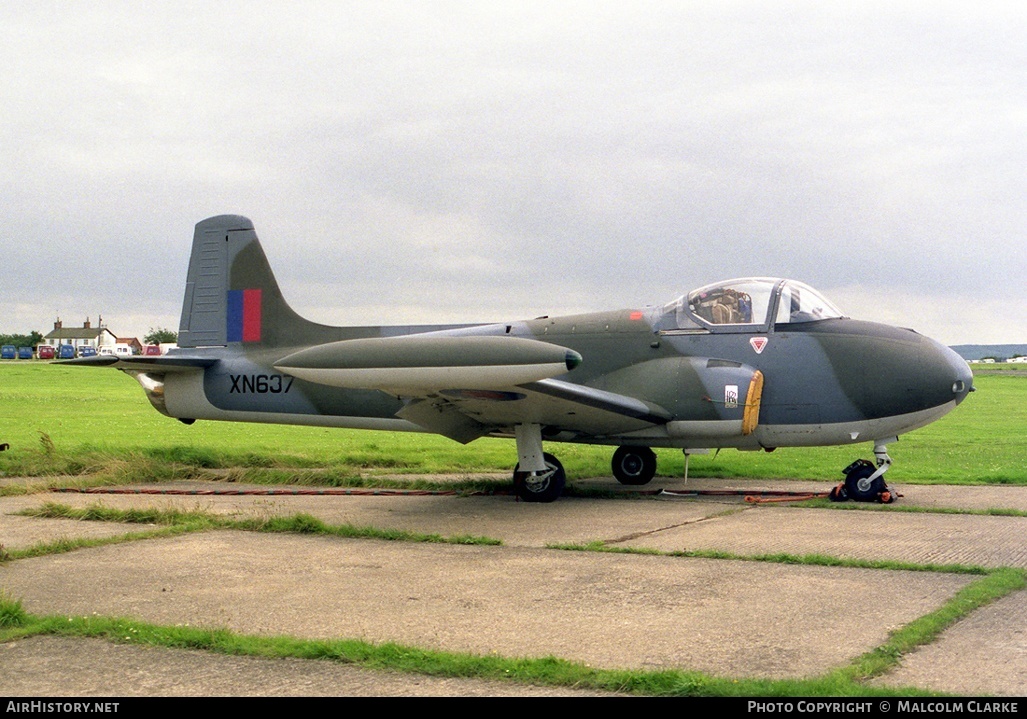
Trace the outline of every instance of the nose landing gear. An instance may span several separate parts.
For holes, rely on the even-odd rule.
[[[865,459],[858,459],[842,471],[846,479],[830,491],[829,500],[840,502],[848,499],[863,502],[893,503],[898,495],[888,487],[883,476],[893,462],[887,452],[887,444],[897,440],[897,436],[875,442],[874,452],[877,466]]]

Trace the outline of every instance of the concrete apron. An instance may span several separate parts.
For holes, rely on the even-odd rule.
[[[736,499],[648,501],[564,499],[552,505],[529,505],[506,497],[224,497],[45,495],[0,498],[0,541],[10,550],[53,538],[124,534],[138,526],[15,517],[9,513],[50,500],[66,504],[199,509],[240,517],[307,512],[331,524],[347,523],[446,535],[481,535],[504,540],[501,547],[446,545],[220,531],[95,548],[8,563],[0,569],[0,586],[33,614],[125,615],[154,623],[227,627],[242,633],[388,641],[432,649],[512,656],[555,656],[608,668],[687,669],[734,677],[797,677],[821,674],[886,641],[889,632],[938,607],[974,578],[946,573],[816,567],[740,561],[562,551],[546,547],[554,543],[602,541],[608,545],[662,550],[713,549],[744,555],[780,552],[941,564],[954,563],[1027,567],[1023,548],[1016,541],[1027,527],[1025,518],[842,511],[747,505]],[[1027,626],[1027,606],[1019,592],[950,629],[941,641],[905,659],[901,668],[881,681],[963,693],[1020,694],[1027,683],[1027,642],[1011,628]],[[981,499],[976,488],[917,488],[900,502],[1018,503],[1019,494],[1001,493]],[[290,684],[281,685],[252,688],[252,694],[288,692]],[[38,685],[25,693],[47,694],[47,674],[35,674]],[[474,688],[449,686],[440,693],[474,694]],[[411,693],[434,693],[415,676]],[[158,682],[153,693],[187,693]],[[105,671],[87,664],[75,676]],[[328,693],[360,693],[332,684]],[[60,682],[52,693],[68,693],[68,683]],[[315,683],[295,681],[313,694]]]

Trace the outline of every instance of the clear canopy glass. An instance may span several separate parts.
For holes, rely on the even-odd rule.
[[[769,324],[772,318],[775,324],[808,322],[843,317],[842,313],[816,290],[803,283],[791,280],[753,277],[730,280],[701,287],[669,304],[666,311],[674,313],[676,324],[679,328],[711,326],[761,326]]]
[[[775,320],[776,324],[789,322],[794,323],[805,322],[844,317],[843,313],[815,289],[801,282],[787,280],[782,283]]]

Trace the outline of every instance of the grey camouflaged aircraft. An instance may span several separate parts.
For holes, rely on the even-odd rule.
[[[566,477],[560,461],[543,450],[543,441],[612,445],[612,474],[625,485],[645,485],[656,473],[655,447],[674,447],[688,452],[724,448],[772,451],[779,447],[842,445],[872,442],[877,464],[861,458],[844,470],[845,480],[831,491],[832,500],[892,501],[883,475],[891,463],[886,447],[900,435],[933,422],[954,408],[973,390],[971,369],[953,350],[910,330],[847,318],[811,286],[784,279],[742,278],[705,286],[662,306],[477,325],[332,327],[311,322],[296,314],[284,300],[249,218],[224,214],[196,224],[177,348],[160,357],[96,357],[71,363],[118,368],[136,377],[156,410],[189,424],[199,419],[432,432],[466,443],[483,436],[515,437],[518,462],[512,475],[520,498],[546,503],[560,497]]]

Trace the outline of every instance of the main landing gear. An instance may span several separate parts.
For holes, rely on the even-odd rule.
[[[527,502],[552,502],[559,498],[566,484],[566,475],[562,464],[552,455],[542,451],[541,425],[536,424],[525,424],[514,427],[519,461],[513,472],[515,491],[520,499]],[[621,484],[636,486],[647,484],[655,476],[657,465],[657,456],[650,447],[634,446],[621,446],[614,453],[611,464],[613,475]]]
[[[895,437],[875,442],[874,452],[876,459],[876,465],[865,459],[858,459],[842,471],[846,479],[830,491],[829,500],[839,502],[849,499],[856,501],[890,503],[894,502],[897,496],[886,484],[883,476],[893,462],[887,452],[886,445],[898,439]]]
[[[538,471],[522,471],[519,464],[515,467],[513,475],[515,489],[520,499],[527,502],[553,502],[561,496],[566,480],[565,472],[561,463],[552,455],[548,453],[543,453],[545,469]]]
[[[515,432],[519,461],[513,472],[515,490],[520,499],[527,502],[552,502],[559,498],[566,484],[566,476],[563,466],[552,454],[542,452],[541,426],[533,423],[515,426]],[[621,484],[638,486],[649,483],[655,475],[657,466],[657,456],[649,447],[621,446],[614,453],[611,464],[613,475]]]
[[[519,461],[513,472],[515,490],[520,499],[527,502],[552,502],[559,498],[565,486],[566,477],[563,465],[552,455],[542,451],[541,425],[535,424],[524,424],[515,426],[515,432]]]
[[[620,446],[614,453],[611,464],[613,476],[622,484],[637,486],[646,484],[652,480],[656,472],[657,464],[656,454],[649,447]]]

